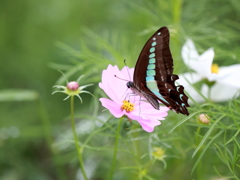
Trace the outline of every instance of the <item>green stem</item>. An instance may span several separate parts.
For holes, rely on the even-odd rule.
[[[171,1],[172,7],[172,14],[173,22],[175,25],[179,25],[181,20],[182,6],[182,0],[173,0]]]
[[[196,148],[198,146],[200,142],[199,138],[201,127],[198,127],[196,134]],[[201,176],[201,168],[202,162],[200,161],[197,167],[197,176],[200,180],[201,178],[200,179]]]
[[[118,124],[118,129],[116,133],[116,140],[115,144],[113,157],[112,162],[112,163],[109,176],[109,180],[113,179],[114,172],[116,163],[117,152],[118,150],[118,145],[120,133],[122,121],[123,117],[121,117]]]
[[[208,94],[208,98],[211,102],[211,86],[209,86]]]
[[[199,136],[201,128],[202,127],[198,127],[197,129],[196,136],[196,148],[199,144]]]
[[[85,180],[88,180],[84,167],[84,165],[82,155],[83,149],[84,148],[80,147],[77,135],[75,128],[74,115],[74,96],[71,96],[70,105],[71,116],[72,130],[74,136],[74,140],[76,148],[78,155],[79,162],[82,173],[83,176]]]

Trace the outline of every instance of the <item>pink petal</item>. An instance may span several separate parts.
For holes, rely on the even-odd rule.
[[[116,102],[121,103],[124,99],[127,93],[127,92],[131,92],[129,91],[126,85],[127,81],[121,80],[124,79],[129,80],[129,76],[128,79],[124,78],[127,77],[127,74],[123,74],[123,72],[119,70],[117,66],[115,66],[109,65],[106,71],[105,69],[102,74],[102,82],[98,84],[112,100]],[[127,73],[127,71],[125,72],[124,70],[124,73]],[[116,75],[117,77],[114,76]],[[123,79],[118,79],[121,78]]]
[[[116,89],[114,89],[108,84],[99,83],[100,89],[101,87],[104,91],[108,96],[108,97],[118,104],[122,104],[122,102],[119,98],[117,93],[116,95],[117,92],[114,90]]]
[[[132,115],[133,114],[136,116],[140,116],[145,119],[158,120],[164,120],[167,115],[168,115],[167,111],[170,111],[168,110],[170,109],[165,106],[160,106],[160,109],[158,110],[156,109],[148,102],[141,101],[140,105],[136,105],[134,111],[132,111]]]
[[[160,125],[161,124],[160,121],[146,120],[148,121],[144,120],[142,121],[138,121],[139,123],[145,131],[149,132],[153,132],[154,131],[154,127]]]
[[[108,109],[111,113],[113,115],[117,118],[119,118],[123,116],[124,114],[124,113],[119,105],[113,101],[105,98],[100,98],[99,100],[101,101],[102,105],[103,106]]]
[[[150,120],[141,118],[143,117],[137,116],[136,116],[130,113],[126,113],[126,114],[130,119],[138,121],[139,123],[145,131],[149,132],[153,132],[155,126],[162,124],[160,122],[156,120]]]
[[[133,81],[134,68],[130,68],[126,66],[124,66],[124,67],[121,71],[121,72],[124,76],[124,80],[125,79],[129,81]]]

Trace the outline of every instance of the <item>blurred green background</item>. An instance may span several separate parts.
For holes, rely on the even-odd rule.
[[[29,0],[15,1],[1,0],[0,5],[0,90],[3,94],[11,96],[10,90],[32,90],[34,94],[32,99],[23,98],[19,100],[15,98],[7,98],[0,101],[0,180],[7,180],[39,180],[64,179],[74,179],[78,166],[71,163],[74,154],[74,150],[64,154],[52,155],[49,145],[64,130],[70,128],[69,115],[69,101],[61,101],[65,96],[61,94],[51,96],[55,82],[64,84],[62,80],[57,81],[61,75],[56,69],[66,72],[68,76],[73,75],[69,80],[73,80],[85,73],[87,78],[83,78],[83,84],[94,82],[94,86],[88,89],[98,95],[98,83],[101,77],[101,71],[106,68],[109,63],[123,67],[123,60],[127,59],[128,65],[132,67],[135,63],[139,53],[146,40],[159,28],[163,26],[168,26],[171,34],[171,48],[175,63],[175,73],[185,72],[186,67],[182,67],[180,51],[187,36],[192,38],[201,52],[210,47],[214,47],[215,53],[215,61],[221,65],[227,65],[239,63],[240,23],[240,0],[204,0],[200,1],[192,0],[134,0],[130,1],[124,0],[93,0],[83,1],[53,0],[33,1]],[[76,111],[80,113],[91,114],[98,111],[97,107],[98,100],[93,100],[91,96],[83,95],[84,104],[80,105],[76,101]]]

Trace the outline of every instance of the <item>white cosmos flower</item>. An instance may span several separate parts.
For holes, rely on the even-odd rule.
[[[184,85],[185,89],[194,100],[198,102],[203,102],[204,98],[190,85],[205,79],[208,84],[202,84],[200,91],[206,98],[210,98],[213,101],[223,101],[227,100],[231,98],[235,95],[239,95],[240,85],[240,64],[233,65],[229,66],[218,67],[218,64],[213,64],[214,52],[213,48],[210,48],[206,51],[203,54],[199,55],[192,40],[188,39],[182,48],[182,57],[185,64],[191,69],[196,72],[189,72],[179,75],[178,83]]]

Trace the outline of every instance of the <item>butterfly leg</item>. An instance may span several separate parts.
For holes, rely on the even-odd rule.
[[[135,97],[139,97],[138,106],[139,104],[139,117],[141,113],[141,105],[142,97],[134,93],[130,93],[128,94],[129,98],[129,101],[132,101],[130,100],[132,96],[133,98],[134,96],[133,104],[135,101]]]
[[[134,99],[132,100],[133,104],[135,102],[135,97],[137,96],[139,96],[134,93],[127,93],[126,97],[124,98],[129,100],[128,101],[132,102],[131,101],[132,97],[131,99],[132,96]]]
[[[141,101],[141,97],[140,95],[139,104],[139,115],[140,117],[141,109],[141,104],[140,106]]]

